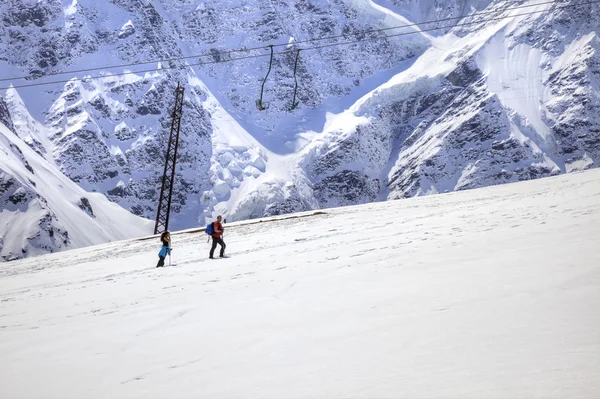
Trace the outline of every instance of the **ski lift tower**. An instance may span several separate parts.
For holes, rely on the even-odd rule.
[[[176,164],[180,129],[183,110],[184,88],[178,83],[175,93],[175,103],[172,115],[172,121],[167,148],[164,169],[155,225],[154,234],[158,234],[168,230],[171,202],[175,177]]]

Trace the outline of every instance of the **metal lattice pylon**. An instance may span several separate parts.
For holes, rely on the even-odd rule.
[[[172,195],[175,177],[175,172],[179,139],[179,135],[183,110],[184,88],[178,83],[175,94],[175,103],[172,115],[172,120],[167,149],[164,169],[155,225],[154,234],[158,234],[168,230],[170,212]]]

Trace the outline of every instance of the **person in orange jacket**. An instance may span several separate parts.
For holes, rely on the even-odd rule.
[[[222,218],[219,214],[216,221],[212,223],[213,230],[212,239],[212,245],[209,256],[210,259],[214,259],[213,255],[218,243],[221,247],[220,252],[220,257],[223,258],[225,257],[224,253],[226,246],[223,240],[222,235],[223,237],[224,228],[221,223]]]

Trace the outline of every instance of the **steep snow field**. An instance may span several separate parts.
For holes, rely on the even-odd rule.
[[[0,267],[0,398],[87,398],[246,397],[263,398],[350,397],[498,398],[502,397],[589,398],[600,396],[600,254],[597,250],[600,234],[600,170],[450,194],[306,213],[271,221],[230,224],[225,235],[231,259],[208,261],[206,238],[202,233],[185,232],[173,236],[175,266],[156,270],[156,239],[121,242],[13,262]]]

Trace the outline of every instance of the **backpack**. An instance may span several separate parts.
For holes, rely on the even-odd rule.
[[[211,223],[207,225],[205,229],[205,233],[208,235],[210,235],[214,234],[214,232],[213,223]]]

